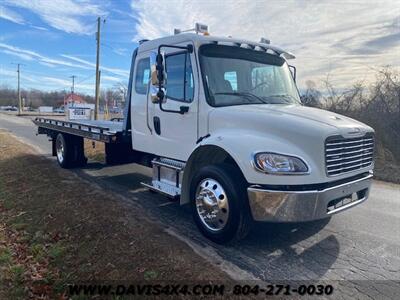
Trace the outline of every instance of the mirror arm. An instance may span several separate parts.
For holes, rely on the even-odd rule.
[[[159,106],[160,110],[166,112],[183,114],[188,112],[190,107],[186,106],[181,106],[179,111],[173,110],[164,109],[162,106],[162,103],[165,96],[164,92],[162,90],[162,86],[161,82],[163,81],[163,73],[164,71],[162,67],[162,61],[160,64],[159,59],[157,59],[158,81],[158,90],[159,88],[157,95],[159,99]],[[161,44],[158,48],[158,53],[157,57],[161,57],[161,48],[164,47],[174,48],[178,49],[187,50],[189,54],[193,52],[193,45],[189,44],[186,46],[177,46],[173,45]],[[186,69],[185,72],[186,74]]]
[[[296,75],[297,71],[295,66],[291,65],[288,65],[290,66],[288,67],[293,69],[292,77],[293,75],[294,82],[296,82]]]
[[[183,99],[185,102],[186,98],[186,72],[187,60],[187,56],[185,53],[184,67],[183,82],[184,87],[183,90]]]
[[[180,110],[179,111],[173,110],[164,109],[161,102],[159,102],[159,107],[161,111],[173,113],[178,113],[183,115],[183,114],[188,112],[189,110],[189,106],[180,106]]]

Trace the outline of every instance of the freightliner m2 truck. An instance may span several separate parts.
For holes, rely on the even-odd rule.
[[[141,183],[151,190],[159,192],[190,206],[195,222],[202,233],[211,240],[221,243],[244,237],[255,221],[274,222],[301,222],[322,219],[360,204],[368,198],[372,180],[374,145],[374,131],[369,126],[347,117],[323,110],[303,106],[295,82],[295,68],[287,64],[294,56],[288,52],[272,45],[266,39],[256,42],[226,37],[217,37],[204,33],[204,26],[196,24],[196,33],[176,33],[170,36],[153,40],[143,40],[133,52],[124,118],[110,121],[65,121],[43,118],[35,119],[39,134],[46,134],[51,138],[53,153],[62,168],[83,167],[87,160],[84,153],[83,139],[105,142],[106,162],[110,164],[135,163],[153,168],[152,181]]]

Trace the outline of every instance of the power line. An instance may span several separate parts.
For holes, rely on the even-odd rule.
[[[89,79],[90,79],[96,75],[94,74],[91,75],[87,77],[86,77],[75,84],[78,85],[83,82]]]

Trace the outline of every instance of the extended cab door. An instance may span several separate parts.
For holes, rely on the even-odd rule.
[[[195,53],[189,53],[186,51],[177,51],[177,49],[167,48],[165,58],[165,67],[167,75],[166,88],[166,103],[163,103],[163,109],[179,111],[181,106],[186,106],[188,111],[183,114],[162,111],[158,104],[153,104],[148,96],[148,99],[150,108],[149,115],[151,119],[151,125],[153,129],[152,142],[154,149],[153,153],[162,156],[186,161],[195,147],[198,138],[197,129],[198,107],[198,89],[196,85],[198,82],[196,67]]]
[[[148,93],[148,89],[150,74],[150,62],[149,53],[144,52],[137,54],[131,86],[132,91],[131,94],[131,111],[130,115],[132,139],[132,143],[133,149],[145,152],[153,153],[152,138],[152,128],[150,127]]]

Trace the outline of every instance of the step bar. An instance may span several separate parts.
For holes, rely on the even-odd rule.
[[[163,194],[171,198],[175,199],[179,199],[181,192],[181,182],[183,171],[185,167],[185,163],[180,161],[164,158],[157,158],[152,161],[153,171],[153,177],[151,183],[146,183],[142,182],[141,184],[146,187],[153,191]]]

